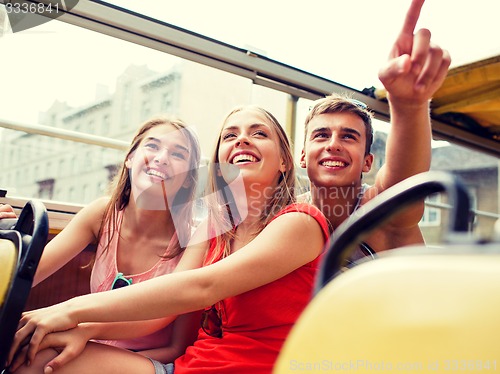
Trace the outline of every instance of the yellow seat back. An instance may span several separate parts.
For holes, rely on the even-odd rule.
[[[447,373],[461,371],[500,371],[500,244],[478,245],[475,249],[449,248],[436,254],[425,248],[388,251],[375,260],[361,264],[339,275],[318,292],[297,322],[285,344],[277,362],[274,373],[305,372],[354,371],[358,373],[382,371]]]
[[[0,307],[2,307],[4,303],[5,299],[13,281],[15,274],[18,262],[18,249],[12,240],[5,239],[0,239]]]
[[[0,301],[0,373],[5,369],[5,363],[22,313],[31,290],[33,280],[43,249],[47,243],[49,223],[46,207],[40,200],[30,200],[25,205],[12,229],[0,230]]]

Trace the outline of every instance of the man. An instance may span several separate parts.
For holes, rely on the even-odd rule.
[[[305,142],[300,161],[301,167],[306,168],[311,184],[311,201],[320,208],[327,217],[334,230],[359,207],[381,192],[408,177],[429,170],[431,158],[431,127],[429,111],[430,99],[445,79],[451,60],[448,52],[431,43],[429,30],[423,29],[413,34],[424,0],[413,0],[407,14],[402,30],[393,47],[387,65],[379,71],[379,78],[387,91],[392,127],[386,143],[386,162],[378,172],[373,186],[362,185],[362,174],[370,171],[373,159],[370,149],[372,138],[371,115],[364,104],[346,97],[332,95],[315,102],[305,121]],[[423,203],[412,207],[370,235],[365,242],[376,251],[424,242],[418,225],[424,209]]]

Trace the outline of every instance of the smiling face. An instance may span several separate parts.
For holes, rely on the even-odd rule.
[[[233,113],[225,121],[220,137],[217,157],[220,164],[229,164],[238,169],[247,185],[251,184],[265,186],[277,186],[281,172],[286,172],[285,164],[280,154],[280,144],[277,132],[266,116],[262,113],[256,110],[250,109],[244,109]]]
[[[309,178],[314,186],[321,187],[332,187],[355,186],[361,185],[361,178],[362,172],[368,172],[374,159],[372,154],[365,155],[366,145],[366,135],[365,124],[359,116],[348,112],[339,112],[337,113],[326,113],[315,116],[308,122],[304,149],[301,156],[301,167],[306,167]]]
[[[129,171],[132,183],[132,195],[137,199],[141,198],[145,204],[144,198],[151,199],[146,206],[153,206],[158,203],[158,198],[172,202],[178,191],[183,187],[188,187],[191,182],[187,177],[190,169],[190,156],[189,143],[183,131],[170,124],[164,124],[152,128],[145,133],[143,138],[135,150],[128,157],[125,164]]]

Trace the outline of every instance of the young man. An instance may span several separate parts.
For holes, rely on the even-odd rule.
[[[429,101],[445,79],[451,60],[448,52],[433,44],[429,30],[423,29],[413,34],[424,0],[413,0],[407,14],[402,30],[393,47],[387,65],[379,71],[379,78],[387,91],[392,127],[386,143],[386,162],[378,172],[373,186],[362,185],[362,174],[370,171],[373,159],[370,149],[372,138],[371,114],[363,103],[344,97],[333,95],[316,101],[305,121],[305,142],[300,161],[301,167],[306,168],[311,184],[311,201],[323,211],[334,230],[359,207],[384,190],[410,176],[429,170],[431,158],[431,127],[429,111]],[[421,204],[408,209],[370,235],[365,242],[376,251],[424,242],[418,225],[424,208]]]

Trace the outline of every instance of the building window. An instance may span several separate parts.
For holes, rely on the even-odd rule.
[[[172,94],[171,92],[167,92],[162,95],[161,110],[165,112],[171,112],[172,110],[173,105],[172,100]]]
[[[38,193],[38,197],[42,199],[46,199],[49,200],[53,199],[53,194],[54,190],[55,180],[51,178],[52,179],[48,179],[38,182],[38,186],[39,188]]]
[[[86,151],[86,155],[84,165],[84,170],[87,171],[92,170],[92,166],[93,162],[92,163],[93,157],[92,151]]]
[[[149,100],[145,100],[142,104],[142,110],[141,108],[142,114],[141,112],[142,118],[143,120],[148,119],[151,113],[151,105]]]
[[[433,205],[439,205],[441,202],[441,194],[434,194],[427,197],[426,202],[424,213],[421,219],[420,224],[422,226],[439,226],[441,223],[441,208],[437,208],[437,207]]]
[[[65,172],[65,159],[60,159],[59,162],[59,168],[58,175],[60,176],[64,176]]]
[[[71,186],[68,191],[68,201],[71,202],[75,202],[75,197],[76,193],[75,192],[75,188]]]
[[[100,135],[105,135],[109,134],[110,128],[110,120],[109,115],[104,115],[102,121],[102,134]]]
[[[91,193],[90,186],[87,184],[86,183],[83,187],[83,199],[84,203],[86,203],[90,202],[92,198]]]

